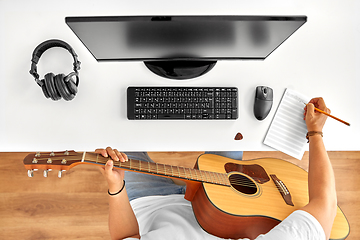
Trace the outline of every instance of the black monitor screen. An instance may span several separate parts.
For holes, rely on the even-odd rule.
[[[264,59],[270,54],[306,22],[307,16],[179,16],[121,16],[117,17],[66,17],[66,23],[98,61],[111,60],[164,60],[168,59],[175,60],[197,59],[201,60],[240,59]]]

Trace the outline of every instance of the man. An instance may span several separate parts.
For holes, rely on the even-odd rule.
[[[171,180],[149,175],[127,172],[126,178],[123,170],[113,170],[113,161],[109,160],[102,171],[109,185],[109,228],[112,239],[219,239],[202,230],[197,223],[192,211],[190,203],[183,199],[184,187],[176,185]],[[278,239],[320,239],[329,238],[333,222],[336,215],[337,207],[334,173],[322,139],[322,130],[327,118],[324,114],[315,111],[313,106],[330,113],[322,98],[313,98],[304,109],[304,119],[308,128],[309,149],[309,170],[308,175],[309,203],[301,209],[294,212],[283,221],[266,234],[257,236],[256,240]],[[109,156],[115,161],[128,161],[127,155],[109,147],[106,149],[97,149],[96,152],[101,154],[105,157]],[[146,161],[152,161],[144,152],[134,158]]]

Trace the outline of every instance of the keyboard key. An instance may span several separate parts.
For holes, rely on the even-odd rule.
[[[157,119],[185,119],[185,115],[183,114],[159,114]]]

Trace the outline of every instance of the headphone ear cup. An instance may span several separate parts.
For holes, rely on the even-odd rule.
[[[48,92],[51,99],[56,101],[61,99],[61,97],[57,90],[55,86],[54,79],[54,74],[52,73],[47,73],[45,76],[45,81],[44,79],[45,84],[44,85],[47,91]]]
[[[43,79],[44,80],[40,80],[40,82],[43,93],[44,94],[46,98],[50,98],[50,95],[47,90],[45,84],[45,80]]]
[[[65,75],[63,74],[59,74],[55,76],[55,85],[59,93],[64,99],[64,100],[68,101],[72,100],[75,96],[75,94],[72,94],[69,90],[66,84],[65,79]]]
[[[77,78],[78,74],[73,72],[71,73],[65,77],[65,81],[64,81],[67,87],[72,94],[76,94],[78,90],[77,87],[77,86],[72,77],[75,75]]]

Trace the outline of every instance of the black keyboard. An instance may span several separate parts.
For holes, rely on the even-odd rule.
[[[128,87],[127,92],[127,118],[131,120],[175,119],[193,120],[208,119],[238,119],[238,89],[235,87]]]

